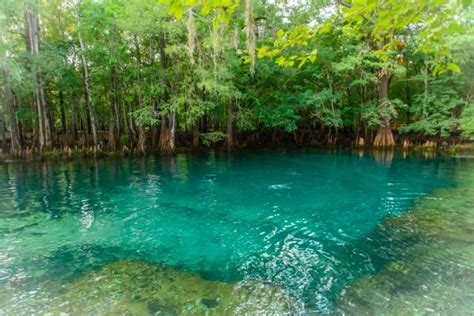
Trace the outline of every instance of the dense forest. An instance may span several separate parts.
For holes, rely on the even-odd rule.
[[[256,145],[387,146],[430,143],[435,144],[467,142],[474,139],[474,12],[470,1],[444,0],[231,0],[1,0],[0,5],[0,56],[2,96],[0,100],[0,141],[4,151],[19,156],[58,149],[62,151],[87,150],[94,152],[160,153],[172,154],[180,147],[196,149],[210,147],[227,149]]]

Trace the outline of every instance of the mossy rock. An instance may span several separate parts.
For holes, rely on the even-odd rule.
[[[413,210],[396,217],[388,219],[381,224],[377,232],[394,242],[401,241],[396,250],[399,259],[388,263],[377,273],[356,280],[344,289],[338,299],[339,313],[346,315],[389,315],[438,314],[469,315],[474,309],[474,207],[474,189],[468,187],[437,190],[431,195],[420,200]],[[405,240],[415,241],[407,247]]]
[[[296,303],[281,289],[273,285],[255,281],[236,283],[229,283],[206,280],[195,273],[180,271],[172,267],[158,265],[132,260],[125,260],[107,265],[99,271],[84,276],[71,283],[64,286],[63,293],[54,299],[48,308],[48,312],[56,313],[107,315],[230,315],[254,314],[259,313],[282,315],[295,313]]]

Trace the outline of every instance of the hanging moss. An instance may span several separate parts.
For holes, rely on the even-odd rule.
[[[253,0],[245,0],[245,21],[247,36],[247,48],[249,52],[250,64],[250,69],[251,75],[255,73],[256,46],[256,30],[255,23],[253,15]]]
[[[194,57],[195,45],[196,31],[194,21],[194,14],[193,9],[191,6],[187,11],[188,18],[187,21],[187,37],[188,41],[187,44],[187,49],[190,62],[191,65],[194,65]]]
[[[234,28],[232,36],[232,44],[233,48],[237,51],[239,46],[239,31],[237,27],[238,26],[234,26]]]

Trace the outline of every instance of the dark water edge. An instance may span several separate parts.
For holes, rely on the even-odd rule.
[[[236,154],[255,153],[308,152],[322,152],[345,153],[350,152],[365,156],[370,155],[381,155],[381,153],[386,153],[390,156],[397,155],[428,158],[462,156],[474,157],[474,143],[464,143],[466,144],[448,145],[444,145],[437,147],[424,147],[421,145],[413,145],[407,148],[401,146],[397,146],[384,148],[378,148],[369,146],[359,147],[344,145],[325,146],[305,145],[274,145],[270,144],[258,146],[247,146],[235,147],[232,152],[228,152],[223,148],[205,147],[195,150],[189,147],[178,147],[175,154],[190,154],[198,156],[215,155],[226,155],[231,156]],[[8,151],[3,153],[0,150],[0,164],[9,163],[39,162],[50,161],[104,160],[117,159],[143,158],[156,157],[167,157],[155,152],[144,154],[131,151],[123,151],[117,150],[113,151],[105,150],[95,151],[91,148],[75,149],[65,148],[67,149],[56,149],[48,150],[42,153],[36,151],[25,153],[19,157],[11,156]]]
[[[49,284],[48,295],[39,298],[36,292],[32,306],[25,306],[24,314],[28,314],[32,307],[38,311],[55,313],[66,312],[71,314],[138,315],[178,315],[182,314],[199,315],[254,314],[258,313],[284,315],[331,313],[336,314],[361,315],[440,314],[469,315],[474,308],[474,159],[465,158],[458,162],[464,166],[463,173],[455,175],[456,187],[439,189],[427,196],[420,198],[412,209],[397,216],[388,218],[373,231],[359,241],[366,249],[378,249],[377,254],[386,264],[377,268],[378,272],[357,279],[347,286],[332,302],[332,311],[308,310],[278,286],[256,280],[233,283],[207,280],[197,273],[186,272],[174,267],[160,265],[138,260],[112,261],[106,265],[73,278],[66,284]],[[385,151],[373,154],[376,161],[384,165],[390,164],[394,156]],[[0,296],[0,311],[3,302],[11,298]],[[381,248],[389,241],[392,247]],[[22,310],[14,310],[15,314],[22,314]],[[365,156],[366,152],[355,152]],[[114,296],[119,292],[123,292],[121,296]],[[393,154],[404,156],[402,152]],[[424,156],[429,159],[435,156]]]

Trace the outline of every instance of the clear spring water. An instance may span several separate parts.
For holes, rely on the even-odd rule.
[[[0,165],[0,313],[27,313],[47,305],[48,290],[54,293],[52,284],[74,284],[75,280],[122,259],[132,259],[169,266],[181,271],[197,273],[203,279],[229,283],[252,279],[274,284],[290,295],[298,304],[297,312],[334,313],[342,303],[338,298],[345,287],[360,279],[376,274],[400,255],[395,251],[387,251],[414,244],[412,237],[394,242],[393,236],[377,233],[382,222],[411,208],[420,196],[431,194],[435,189],[456,187],[456,173],[466,167],[453,158],[424,159],[380,156],[322,152],[272,152],[247,154],[198,156],[181,154],[174,158],[159,158],[13,164]]]

